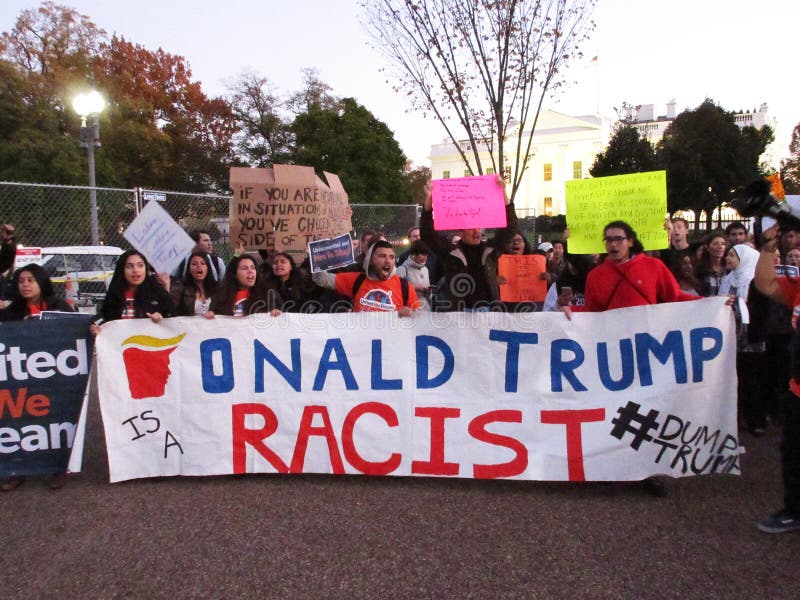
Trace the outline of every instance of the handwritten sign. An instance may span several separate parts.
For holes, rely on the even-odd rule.
[[[547,293],[547,281],[540,278],[541,274],[545,272],[546,268],[545,256],[540,255],[512,255],[504,254],[498,258],[498,275],[505,279],[505,283],[499,286],[501,302],[543,302]]]
[[[172,272],[185,257],[190,254],[196,243],[186,233],[156,201],[150,201],[125,231],[124,236],[133,246],[145,256],[157,272]]]
[[[309,242],[308,249],[310,264],[312,273],[328,270],[355,263],[351,234],[345,234],[332,239]]]
[[[569,247],[571,254],[592,254],[606,252],[602,240],[604,227],[610,222],[620,220],[627,222],[635,231],[646,250],[667,249],[669,241],[664,225],[667,208],[666,199],[666,171],[650,172],[589,179],[566,181],[566,211],[567,223],[570,230]]]
[[[230,208],[230,232],[232,245],[244,244],[247,250],[265,249],[270,253],[274,251],[291,253],[298,262],[304,260],[308,242],[334,238],[352,230],[351,216],[352,212],[348,202],[348,197],[337,175],[324,172],[327,183],[319,178],[312,167],[275,164],[273,168],[230,168],[230,186],[233,192]]]
[[[507,227],[506,210],[503,189],[498,184],[496,175],[481,176],[432,180],[432,201],[434,217],[434,226],[436,230],[448,230]]]

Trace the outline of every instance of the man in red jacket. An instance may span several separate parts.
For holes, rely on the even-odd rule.
[[[694,300],[699,298],[681,291],[680,287],[672,274],[662,261],[645,255],[643,247],[634,230],[625,221],[613,221],[604,228],[604,241],[607,254],[605,260],[588,274],[586,283],[584,311],[597,312],[611,309],[670,302]]]
[[[585,288],[585,306],[572,308],[577,311],[596,312],[620,308],[699,299],[699,297],[682,292],[679,285],[670,271],[660,259],[650,257],[644,254],[644,249],[630,225],[623,221],[614,221],[605,226],[603,239],[606,249],[606,259],[588,273]],[[645,489],[654,496],[662,497],[667,494],[662,482],[653,477],[644,480]],[[569,317],[569,303],[571,299],[571,291],[559,296],[558,303]]]

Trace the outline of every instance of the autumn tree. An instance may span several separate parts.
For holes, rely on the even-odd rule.
[[[364,0],[365,26],[373,38],[375,47],[387,57],[397,78],[396,91],[409,96],[413,106],[435,117],[442,125],[470,172],[482,174],[490,167],[497,173],[504,173],[509,166],[512,200],[518,190],[532,153],[532,142],[542,104],[547,96],[562,85],[564,68],[573,57],[580,56],[579,47],[594,26],[589,18],[596,0]]]
[[[707,99],[695,109],[685,111],[678,115],[665,132],[656,150],[659,165],[667,170],[668,211],[673,212],[684,209],[694,210],[699,222],[701,212],[705,211],[707,218],[707,227],[711,228],[712,212],[732,199],[734,189],[751,182],[764,175],[759,159],[774,136],[771,128],[767,126],[757,129],[750,127],[739,128],[735,123],[733,113],[725,110],[711,100]]]
[[[0,130],[3,136],[0,153],[0,175],[11,180],[69,184],[86,184],[86,157],[79,145],[80,120],[69,104],[76,93],[94,86],[108,100],[108,109],[100,116],[102,148],[95,156],[98,185],[121,187],[143,186],[192,191],[203,191],[227,188],[227,168],[233,159],[231,138],[235,125],[226,101],[206,97],[198,83],[193,81],[186,61],[161,50],[151,51],[118,37],[110,38],[87,17],[70,8],[46,1],[37,9],[23,10],[11,31],[0,34],[0,69],[2,76],[0,104],[8,104],[9,112],[0,112]],[[17,117],[19,109],[24,112],[24,120]]]

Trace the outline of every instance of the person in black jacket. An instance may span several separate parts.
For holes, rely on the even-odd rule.
[[[240,318],[256,313],[269,313],[275,316],[280,315],[281,298],[275,290],[268,287],[252,256],[245,254],[232,258],[226,268],[226,273],[211,303],[211,307],[205,314],[205,318],[213,318],[218,314]]]
[[[3,224],[0,228],[0,275],[8,270],[13,266],[16,254],[16,247],[15,230],[13,226],[8,224]]]
[[[436,234],[432,209],[432,200],[430,192],[426,196],[420,221],[421,236],[423,241],[435,252],[442,262],[444,271],[444,282],[441,289],[444,307],[440,310],[449,311],[486,311],[494,309],[502,310],[503,306],[499,299],[499,285],[497,277],[497,261],[499,253],[496,248],[483,240],[483,229],[465,229],[460,232],[461,237],[455,248]],[[506,204],[507,227],[498,236],[508,240],[517,224],[517,218],[513,203],[505,194],[505,181],[498,175],[497,183],[503,191]]]
[[[109,287],[100,309],[99,314],[103,322],[131,318],[149,318],[156,323],[167,317],[176,316],[176,307],[168,292],[156,276],[144,255],[134,249],[123,253],[117,261]],[[99,331],[99,327],[95,322],[90,330],[96,335]]]
[[[12,279],[15,296],[9,306],[4,309],[0,310],[0,321],[16,321],[38,316],[43,311],[75,312],[74,308],[56,296],[50,278],[42,267],[36,264],[29,264],[17,270]]]

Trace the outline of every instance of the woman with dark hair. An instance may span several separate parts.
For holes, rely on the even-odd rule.
[[[699,262],[696,269],[700,295],[707,297],[717,296],[723,279],[726,273],[725,260],[728,250],[727,240],[723,231],[710,233],[704,240]]]
[[[188,264],[183,280],[171,291],[172,297],[177,306],[177,316],[197,316],[205,314],[210,307],[211,299],[218,285],[214,275],[214,271],[209,259],[208,253],[201,251],[194,251],[187,260]]]
[[[61,299],[55,296],[54,290],[48,274],[42,267],[36,264],[30,264],[18,269],[14,274],[12,281],[15,296],[11,303],[4,309],[0,310],[0,321],[16,321],[38,316],[44,310],[51,311],[74,312],[74,308]]]
[[[103,322],[123,319],[148,317],[156,323],[167,317],[175,316],[176,312],[175,304],[167,291],[153,272],[144,255],[134,249],[125,252],[118,258],[108,290],[99,312]],[[96,335],[100,330],[96,323],[91,325],[91,331]]]
[[[211,303],[211,308],[203,315],[208,318],[214,318],[217,314],[238,317],[243,317],[255,313],[264,313],[268,312],[275,316],[280,314],[281,299],[275,290],[269,289],[253,257],[243,254],[232,259],[227,266],[225,275]]]
[[[13,276],[13,287],[15,295],[10,305],[4,309],[0,310],[0,321],[20,321],[30,318],[38,318],[41,312],[46,310],[51,311],[74,312],[74,308],[55,296],[52,284],[45,270],[37,264],[29,264],[18,269]],[[17,488],[25,481],[25,476],[16,475],[2,479],[0,483],[0,491],[11,491]],[[67,476],[65,472],[58,472],[51,476],[49,485],[51,489],[59,489],[65,485]]]
[[[267,286],[276,291],[282,300],[281,311],[286,312],[298,313],[305,312],[322,312],[323,305],[317,299],[321,292],[313,282],[306,277],[302,267],[298,267],[290,254],[281,252],[274,255],[271,262],[271,273],[266,276]]]

